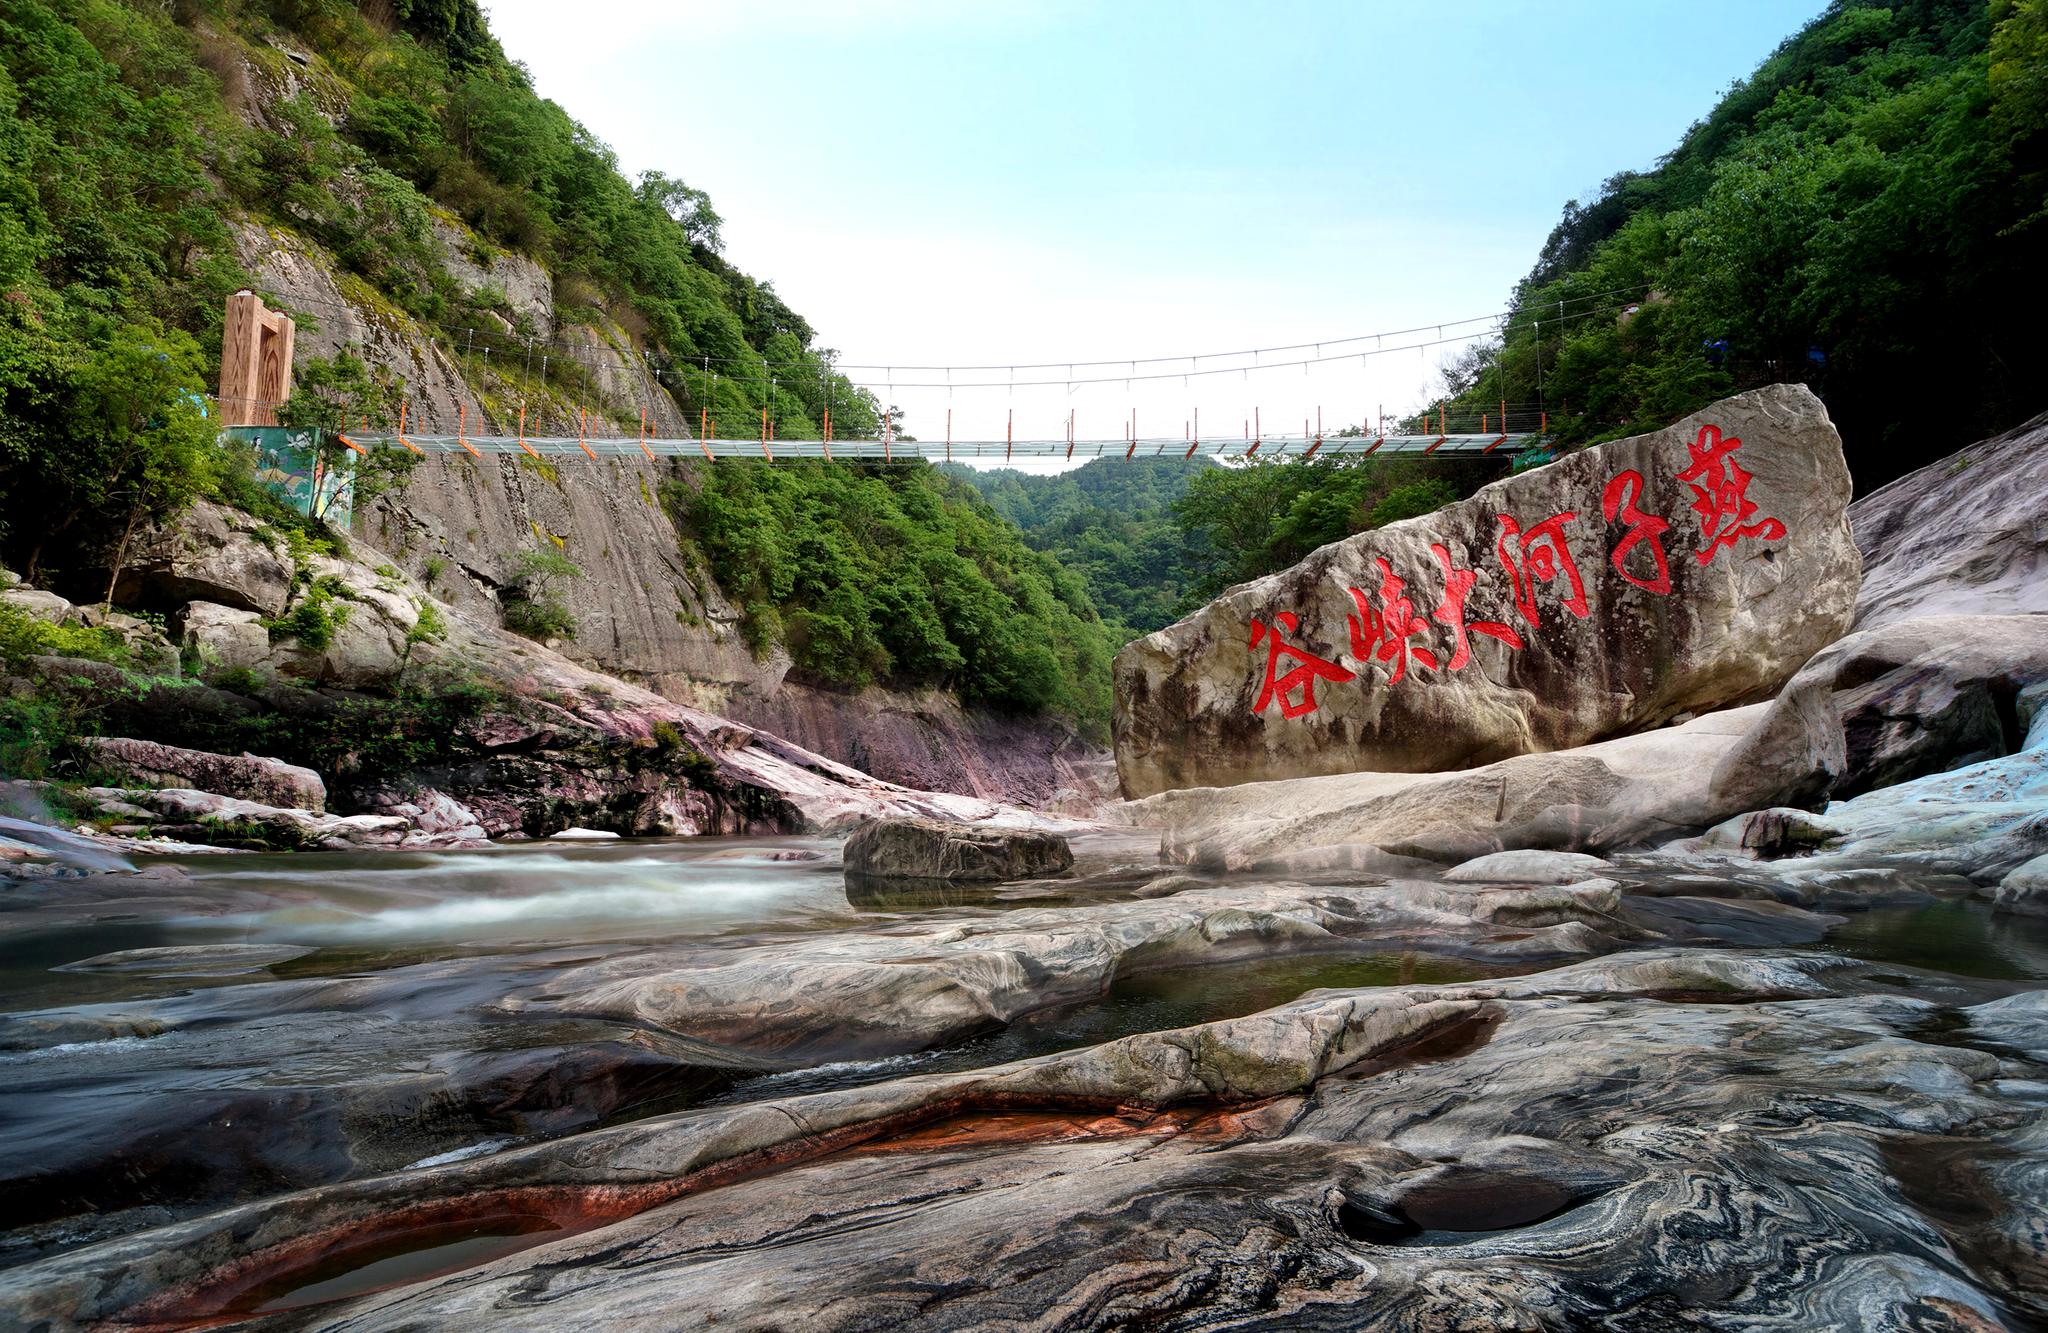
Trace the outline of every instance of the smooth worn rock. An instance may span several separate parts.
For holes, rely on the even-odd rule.
[[[2048,684],[2025,691],[2015,703],[2019,717],[2032,721],[2024,747],[2015,753],[1873,790],[1773,831],[1778,812],[1768,810],[1738,819],[1702,838],[1684,839],[1658,851],[1679,860],[1698,854],[1727,857],[1784,856],[1806,841],[1819,849],[1771,864],[1808,873],[1879,866],[1911,867],[1925,873],[1965,877],[1981,885],[1994,885],[2023,863],[2048,852]]]
[[[2048,852],[2025,862],[2009,871],[1999,883],[1993,902],[2001,909],[2035,915],[2048,915]]]
[[[100,768],[112,770],[126,781],[189,788],[269,805],[295,808],[318,813],[326,809],[326,786],[315,770],[247,753],[231,756],[129,738],[101,737],[86,740]]]
[[[2048,579],[2043,579],[2048,533],[2042,514],[2042,497],[2048,494],[2048,412],[2016,428],[1938,460],[1856,501],[1849,511],[1856,543],[1863,556],[1866,577],[1854,627],[1860,630],[1937,614],[1994,615],[2048,612]]]
[[[2048,615],[1935,615],[1858,631],[1820,651],[1789,681],[1754,734],[1724,758],[1714,780],[1717,788],[1735,802],[1759,791],[1759,777],[1787,804],[1820,804],[2017,751],[2027,732],[2017,701],[2027,689],[2048,680]]]
[[[1125,795],[1337,773],[1442,771],[1573,746],[1768,697],[1809,657],[1847,629],[1856,601],[1859,563],[1845,514],[1851,487],[1839,440],[1820,403],[1805,387],[1780,385],[1729,398],[1662,431],[1592,448],[1486,487],[1470,499],[1323,547],[1293,568],[1235,588],[1193,616],[1125,647],[1115,661],[1117,765]]]
[[[94,787],[85,794],[116,809],[141,807],[154,813],[167,830],[189,840],[258,849],[295,850],[317,848],[340,850],[399,846],[413,830],[403,817],[371,815],[339,816],[293,807],[280,807],[194,789],[168,788],[153,790]]]
[[[138,536],[115,589],[115,601],[125,604],[203,600],[271,616],[282,611],[291,597],[294,570],[288,559],[258,534],[262,526],[256,519],[210,501],[199,501],[172,522]]]
[[[196,599],[186,604],[172,620],[181,643],[198,651],[204,669],[251,670],[264,665],[271,656],[271,639],[259,613]]]
[[[2048,1258],[2036,1207],[2048,1135],[1996,1055],[1933,1032],[1940,1006],[1882,991],[1868,970],[1828,956],[1669,950],[1622,955],[1518,979],[1316,993],[1261,1013],[965,1073],[946,1073],[646,1120],[464,1161],[321,1187],[169,1225],[0,1272],[0,1311],[48,1329],[219,1322],[331,1270],[335,1254],[386,1254],[495,1224],[505,1243],[458,1268],[281,1316],[307,1328],[564,1326],[790,1328],[1524,1328],[1999,1328],[2048,1316]],[[1958,1010],[1965,1028],[2041,1046],[2036,1005],[2004,1000]]]
[[[1516,850],[1495,853],[1469,860],[1444,873],[1444,879],[1455,882],[1555,884],[1570,884],[1595,877],[1611,866],[1607,860],[1581,853]]]
[[[1215,870],[1280,865],[1297,869],[1344,864],[1368,850],[1457,862],[1502,850],[1533,849],[1603,853],[1701,831],[1746,810],[1776,804],[1779,787],[1810,785],[1795,771],[1717,789],[1710,780],[1726,755],[1765,717],[1766,704],[1706,715],[1676,726],[1550,754],[1520,756],[1468,771],[1442,774],[1359,773],[1169,792],[1130,804],[1118,813],[1134,822],[1161,827],[1163,857]]]
[[[846,874],[883,879],[909,879],[943,881],[1000,881],[1060,873],[1072,867],[1073,855],[1065,837],[1051,831],[985,828],[920,818],[883,818],[863,823],[847,840],[841,853]]]

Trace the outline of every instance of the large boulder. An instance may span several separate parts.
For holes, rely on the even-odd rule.
[[[326,788],[319,774],[311,769],[248,753],[232,756],[124,737],[98,737],[84,742],[92,749],[97,767],[111,770],[126,781],[192,789],[264,804],[319,813],[326,809]]]
[[[264,664],[270,657],[270,638],[259,613],[196,599],[180,609],[174,618],[174,625],[182,643],[194,649],[207,667],[225,669],[253,669]]]
[[[1849,511],[1855,538],[1864,560],[1865,586],[1855,628],[1869,628],[1939,613],[1976,615],[2048,612],[2048,580],[2041,576],[2048,545],[2048,530],[2040,522],[2041,499],[2048,491],[2048,412],[2019,427],[1943,458],[1858,500]]]
[[[940,881],[1001,881],[1058,873],[1071,868],[1074,859],[1065,837],[1051,831],[977,827],[938,820],[912,817],[874,819],[863,824],[848,838],[843,851],[844,870],[851,877]]]
[[[1756,788],[1762,775],[1784,803],[1817,805],[2016,752],[2025,744],[2027,729],[2018,701],[2030,688],[2048,680],[2048,615],[1938,615],[1856,631],[1815,655],[1788,683],[1754,733],[1722,759],[1716,784]]]
[[[1845,514],[1851,486],[1839,439],[1819,401],[1802,386],[1777,385],[1726,400],[1665,430],[1600,446],[1492,485],[1436,513],[1329,544],[1291,569],[1235,588],[1191,617],[1127,646],[1115,661],[1117,767],[1125,795],[1335,773],[1443,771],[1567,747],[1769,697],[1804,661],[1846,631],[1856,604],[1860,563]]]
[[[294,568],[256,519],[212,502],[200,501],[174,522],[152,530],[138,540],[121,573],[113,600],[123,604],[202,600],[272,616],[285,609],[293,588]]]

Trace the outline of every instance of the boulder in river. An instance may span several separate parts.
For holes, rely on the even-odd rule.
[[[1072,867],[1073,857],[1065,836],[1046,830],[980,827],[931,819],[911,817],[873,819],[862,824],[845,842],[843,863],[848,876],[935,881],[1000,881],[1060,873]]]
[[[1660,726],[1679,717],[1766,699],[1809,658],[1848,629],[1857,601],[1860,562],[1846,515],[1851,486],[1839,439],[1819,400],[1802,386],[1778,385],[1729,398],[1664,430],[1599,446],[1492,485],[1439,511],[1325,545],[1291,569],[1236,587],[1192,616],[1125,647],[1114,664],[1117,763],[1124,794],[1351,772],[1429,772],[1463,768]]]

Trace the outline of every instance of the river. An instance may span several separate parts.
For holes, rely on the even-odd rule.
[[[476,852],[212,856],[173,861],[153,873],[14,885],[0,899],[0,1264],[13,1264],[225,1204],[365,1174],[442,1162],[653,1114],[986,1065],[1263,1010],[1314,989],[1457,981],[1556,965],[1366,938],[1280,957],[1248,956],[1206,967],[1121,968],[1105,992],[959,1031],[928,1045],[876,1054],[871,1040],[720,1043],[670,1031],[641,1017],[564,1003],[563,980],[641,956],[693,970],[805,951],[811,958],[949,927],[984,928],[1014,912],[1138,902],[1161,873],[1152,836],[1098,834],[1077,839],[1074,875],[977,891],[848,895],[832,838],[710,839],[515,844]],[[2048,921],[1992,914],[1982,902],[1949,899],[1849,914],[1818,947],[1900,968],[2025,985],[2048,981]]]

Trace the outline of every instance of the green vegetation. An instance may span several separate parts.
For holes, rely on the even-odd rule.
[[[1595,440],[1655,427],[1730,392],[1778,380],[1806,381],[1822,396],[1844,437],[1859,486],[1869,487],[2042,410],[2038,373],[2048,342],[2030,294],[2048,290],[2048,13],[2041,0],[1838,0],[1740,83],[1652,171],[1616,174],[1591,202],[1570,204],[1517,293],[1506,339],[1452,372],[1453,416],[1475,416],[1500,400],[1536,402],[1539,372],[1552,423],[1566,441]]]
[[[296,641],[302,648],[316,652],[323,651],[330,646],[337,630],[347,621],[351,609],[343,599],[338,582],[330,576],[316,580],[304,590],[282,615],[261,621],[273,640],[286,639]]]
[[[1354,533],[1430,512],[1467,495],[1501,470],[1492,463],[1338,458],[1301,462],[1255,459],[1224,466],[1171,459],[1139,460],[1104,459],[1060,475],[1027,474],[1008,469],[982,472],[956,465],[947,471],[982,491],[992,506],[1019,526],[1027,542],[1084,580],[1120,642],[1165,626],[1233,585],[1292,565],[1318,547]]]
[[[521,553],[516,563],[517,575],[502,595],[502,618],[506,628],[537,641],[574,638],[576,630],[574,618],[560,599],[557,583],[582,577],[582,570],[558,550],[551,547]]]
[[[1121,640],[1101,621],[1081,579],[1025,545],[1017,533],[969,488],[929,467],[804,463],[778,465],[725,459],[700,473],[701,484],[669,483],[663,498],[729,595],[743,607],[746,633],[758,652],[786,646],[800,676],[852,687],[878,682],[951,688],[964,699],[1011,711],[1056,711],[1101,735],[1108,722],[1108,661]]]
[[[1123,641],[1165,626],[1185,611],[1185,593],[1199,572],[1190,566],[1183,530],[1174,521],[1172,508],[1196,481],[1226,471],[1208,460],[1104,458],[1063,474],[1043,475],[1004,469],[981,471],[962,465],[941,465],[941,471],[976,488],[995,510],[1019,528],[1027,543],[1084,580],[1103,619],[1116,626]]]
[[[487,262],[495,245],[522,249],[551,269],[565,317],[624,327],[692,411],[748,421],[766,407],[783,438],[816,437],[827,405],[842,437],[874,433],[878,406],[831,370],[832,355],[772,291],[721,259],[718,216],[702,193],[658,173],[628,183],[605,146],[534,90],[494,42],[475,0],[409,0],[361,9],[345,0],[185,0],[141,7],[112,0],[19,0],[0,10],[0,555],[42,581],[120,563],[123,535],[204,495],[259,507],[209,441],[203,395],[215,377],[224,297],[248,283],[227,219],[240,215],[320,244],[338,260],[352,301],[372,313],[406,311],[452,345],[477,328],[525,338],[501,291],[466,292],[449,272],[442,247],[456,242]],[[389,428],[402,385],[347,354],[303,363],[287,424]],[[358,472],[357,501],[402,474],[403,458],[370,458]],[[577,390],[581,368],[557,358],[549,388]],[[292,310],[309,331],[331,310]]]

